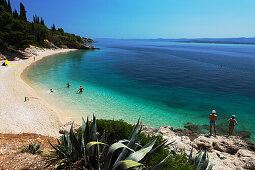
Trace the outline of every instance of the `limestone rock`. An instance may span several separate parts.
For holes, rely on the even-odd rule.
[[[69,133],[72,125],[73,123],[73,128],[74,132],[78,131],[78,130],[81,126],[72,122],[70,122],[72,121],[68,122],[61,127],[60,126],[59,133],[62,134]]]

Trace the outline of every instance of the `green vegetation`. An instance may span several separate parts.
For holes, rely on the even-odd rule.
[[[206,150],[205,151],[203,155],[202,154],[202,150],[195,155],[193,157],[192,153],[193,155],[193,147],[194,147],[193,145],[189,156],[189,162],[197,167],[196,170],[206,170],[207,168],[208,167],[208,170],[212,170],[213,164],[212,162],[209,167],[208,166],[209,164],[209,157]]]
[[[158,136],[150,137],[141,133],[142,126],[139,122],[134,126],[122,121],[102,120],[97,120],[93,116],[93,122],[85,121],[83,120],[82,128],[75,134],[73,131],[73,126],[71,127],[69,136],[67,133],[59,140],[57,145],[52,145],[54,151],[51,160],[50,158],[51,164],[55,164],[55,168],[77,168],[98,169],[100,168],[105,170],[112,169],[133,169],[137,168],[144,169],[180,169],[191,170],[195,168],[188,163],[187,155],[183,154],[176,154],[176,150],[171,152],[164,147],[165,142],[162,137]]]
[[[25,147],[21,150],[24,152],[28,152],[34,154],[43,152],[42,151],[40,145],[41,144],[35,144],[31,143],[27,146],[23,146]]]
[[[126,139],[128,139],[130,134],[131,134],[133,127],[133,126],[122,120],[108,120],[98,119],[97,122],[97,127],[99,134],[107,134],[107,142],[110,144],[119,140]],[[178,154],[174,153],[165,163],[162,167],[162,169],[175,170],[191,170],[195,168],[188,163],[187,155],[183,153],[184,154]],[[170,152],[168,148],[160,147],[158,151],[148,156],[144,161],[144,162],[148,167],[152,167],[156,165],[157,164],[167,156],[171,153]],[[163,143],[165,143],[164,139],[160,136],[149,136],[142,133],[140,133],[139,136],[140,141],[141,145],[144,145],[150,141],[156,138],[158,139],[155,143],[154,147],[158,147],[159,146]],[[78,133],[80,133],[79,130]],[[174,150],[171,151],[174,152]]]
[[[13,11],[9,0],[8,1],[4,0],[0,0],[0,45],[1,51],[9,49],[23,49],[29,46],[29,45],[33,45],[41,47],[51,47],[51,43],[49,41],[59,47],[79,48],[81,44],[88,42],[93,42],[93,40],[81,37],[73,34],[65,33],[62,28],[57,29],[53,23],[52,29],[48,29],[44,22],[43,18],[35,15],[32,22],[27,21],[26,10],[23,4],[20,1],[20,10],[19,14],[16,9]]]

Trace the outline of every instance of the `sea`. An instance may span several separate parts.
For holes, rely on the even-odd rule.
[[[140,118],[143,124],[154,127],[165,126],[171,126],[176,129],[181,128],[188,122],[197,125],[201,133],[208,133],[209,117],[212,110],[216,110],[218,118],[217,127],[222,134],[228,134],[228,125],[227,121],[232,115],[236,115],[237,124],[235,131],[246,131],[251,133],[250,140],[255,141],[255,45],[235,44],[188,43],[168,41],[159,39],[155,40],[132,39],[98,39],[92,45],[101,48],[97,50],[81,50],[49,56],[30,66],[25,72],[25,76],[33,88],[52,105],[59,108],[76,120],[80,120],[84,117],[94,114],[97,118],[119,120],[135,123]],[[81,85],[84,89],[83,94],[76,93]],[[54,94],[49,94],[49,89],[54,89]],[[71,84],[70,88],[65,87],[67,82]]]

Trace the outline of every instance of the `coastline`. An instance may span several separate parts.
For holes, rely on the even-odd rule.
[[[38,95],[35,91],[24,78],[22,74],[27,67],[45,57],[56,54],[74,51],[77,49],[41,49],[35,53],[31,53],[30,57],[25,60],[14,61],[10,61],[10,64],[17,64],[7,67],[1,66],[0,69],[0,94],[5,97],[0,98],[0,125],[0,133],[9,133],[13,134],[24,133],[34,133],[49,136],[55,137],[59,136],[59,129],[65,122],[64,118],[60,116],[63,112],[53,107],[45,101],[42,97]],[[30,101],[24,102],[25,96],[30,97]],[[34,61],[34,56],[36,57],[36,61]]]

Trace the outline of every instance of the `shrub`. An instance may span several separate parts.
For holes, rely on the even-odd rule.
[[[132,131],[134,126],[125,122],[122,120],[110,120],[98,119],[96,120],[97,124],[97,130],[100,134],[104,134],[104,130],[107,135],[107,143],[111,144],[119,140],[126,139],[128,139]],[[175,154],[169,158],[163,166],[162,168],[172,170],[170,169],[183,170],[190,170],[194,169],[194,165],[193,167],[188,161],[187,156],[186,154]],[[148,156],[146,160],[144,160],[144,162],[148,167],[152,167],[156,165],[163,159],[168,156],[170,152],[168,148],[161,147],[158,151]],[[156,147],[164,143],[164,139],[160,136],[149,136],[142,133],[138,136],[141,140],[141,145],[144,145],[149,142],[156,138],[158,138],[157,139],[154,146]],[[80,130],[77,133],[81,134]]]
[[[134,127],[128,140],[124,139],[112,144],[109,148],[107,144],[102,142],[106,140],[105,135],[102,135],[102,140],[99,140],[99,136],[97,130],[97,126],[95,117],[93,115],[93,121],[92,123],[87,120],[87,122],[83,121],[81,130],[78,133],[74,134],[73,129],[73,124],[71,127],[69,136],[67,133],[63,135],[60,141],[58,140],[58,145],[51,145],[54,149],[54,154],[51,160],[51,163],[55,163],[55,168],[79,168],[98,169],[103,168],[104,170],[115,169],[128,169],[136,167],[148,167],[142,163],[146,161],[146,158],[158,150],[164,143],[157,146],[159,147],[154,147],[157,138],[155,138],[144,145],[139,144],[139,135],[141,132],[142,125],[138,122]],[[156,170],[160,168],[168,159],[172,155],[168,153],[168,155],[159,161],[160,162],[151,169]]]
[[[35,144],[31,143],[27,146],[24,146],[23,150],[21,151],[26,152],[28,152],[34,154],[43,152],[42,151],[40,145],[41,144]]]

